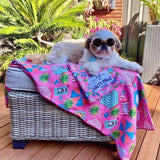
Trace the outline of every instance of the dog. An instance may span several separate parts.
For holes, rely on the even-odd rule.
[[[42,63],[44,60],[50,63],[65,63],[70,62],[82,65],[82,67],[86,69],[91,75],[95,75],[99,72],[102,67],[117,67],[125,69],[130,70],[136,71],[140,73],[144,70],[143,69],[139,64],[135,62],[131,62],[125,59],[121,58],[117,52],[118,49],[119,51],[122,47],[122,45],[120,41],[115,34],[110,31],[106,30],[99,30],[90,35],[87,40],[83,39],[77,40],[67,40],[59,42],[56,43],[52,48],[50,53],[49,54],[41,55],[36,55],[32,54],[26,55],[26,58],[34,63]]]
[[[52,48],[49,54],[28,54],[25,56],[27,60],[29,60],[33,62],[35,64],[42,64],[45,60],[48,63],[54,64],[57,63],[65,63],[70,62],[78,64],[80,59],[82,58],[83,54],[85,39],[78,39],[76,40],[72,39],[68,39],[70,40],[66,40],[55,43],[56,44],[47,43],[44,41],[42,42],[48,45],[52,46]]]
[[[86,40],[84,49],[83,56],[80,60],[79,63],[81,65],[92,75],[96,75],[102,67],[117,67],[128,70],[136,71],[140,73],[144,72],[143,71],[143,67],[138,64],[139,63],[129,61],[120,57],[116,50],[118,50],[122,49],[122,45],[120,41],[114,33],[113,35],[113,32],[106,30],[99,30],[90,35],[88,39]]]

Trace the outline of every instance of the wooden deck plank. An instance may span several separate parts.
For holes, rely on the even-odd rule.
[[[156,105],[158,102],[160,95],[160,89],[159,91],[160,88],[158,89],[154,87],[153,87],[152,91],[150,95],[147,100],[149,111],[150,109],[151,116],[153,116],[153,114],[156,109]]]
[[[67,144],[66,142],[55,142],[53,141],[51,142],[47,145],[36,155],[31,159],[34,160],[49,160],[53,159],[54,156],[64,148]]]
[[[36,155],[47,145],[48,145],[49,142],[47,141],[31,141],[26,147],[25,149],[16,149],[12,149],[13,153],[12,158],[14,160],[30,160]],[[15,152],[14,154],[14,151],[15,150],[18,150],[16,151]]]
[[[4,95],[3,93],[0,97],[0,108],[4,107],[4,106],[5,102],[4,104],[5,100]],[[1,92],[0,91],[0,93],[1,93]]]
[[[9,122],[10,124],[10,117],[8,113],[8,116],[7,116],[0,120],[0,128],[8,124]]]
[[[150,86],[146,84],[144,84],[145,94],[146,98],[148,98],[151,93],[151,92],[153,88],[154,87],[150,85]]]
[[[0,112],[7,109],[5,103],[5,96],[3,94],[0,100]],[[0,92],[1,94],[1,90]]]
[[[0,138],[0,150],[1,150],[11,143],[12,141],[12,137],[11,139],[10,134],[6,134],[6,135]]]
[[[102,147],[100,151],[96,157],[95,160],[112,160],[117,156],[117,152],[115,142],[113,141],[109,141],[111,142],[108,142],[104,144],[102,144]]]
[[[9,133],[10,133],[10,123],[6,125],[1,128],[0,129],[0,138]]]
[[[4,89],[5,87],[3,83],[0,83],[0,91],[4,91]]]
[[[8,116],[9,114],[9,109],[6,109],[4,110],[1,111],[0,109],[0,120]]]
[[[1,91],[0,94],[0,100],[2,103],[3,98],[4,100],[4,95],[5,95],[3,91]]]
[[[157,155],[156,160],[160,160],[160,145],[159,143],[159,147]]]
[[[22,159],[26,160],[30,160],[35,155],[46,145],[47,145],[48,142],[44,141],[33,141],[27,145],[25,149],[14,149],[12,148],[12,144],[9,145],[4,148],[4,149],[0,151],[0,157],[1,157],[0,159],[3,160],[24,160]]]
[[[76,142],[78,143],[72,142],[71,144],[71,142],[63,148],[58,154],[53,157],[54,160],[70,160],[74,158],[84,146],[86,144],[84,143]]]
[[[101,148],[101,147],[100,143],[87,143],[87,144],[79,153],[75,158],[72,159],[75,160],[92,160],[96,157],[99,152]]]
[[[129,159],[132,160],[136,160],[137,154],[138,154],[143,142],[146,132],[146,130],[138,130],[137,133],[137,138],[136,145],[131,158]]]
[[[153,115],[153,113],[157,105],[157,102],[159,98],[159,95],[160,91],[159,91],[152,86],[151,85],[152,89],[148,88],[145,86],[145,90],[147,95],[149,96],[147,100],[148,102],[148,106],[150,110],[151,115]],[[131,159],[129,160],[135,160],[140,149],[142,145],[146,132],[146,130],[138,130],[137,133],[137,139],[136,146],[133,153]]]
[[[9,159],[11,160],[11,157],[15,155],[16,154],[18,154],[19,150],[18,149],[14,149],[12,148],[12,144],[8,144],[10,145],[7,145],[4,149],[0,151],[0,159],[3,160],[8,160],[6,159],[10,160]]]
[[[143,160],[141,159],[147,160],[151,160],[151,159],[155,160],[156,159],[159,147],[160,139],[160,122],[159,124],[160,116],[160,97],[157,105],[156,110],[153,115],[152,119],[154,123],[156,129],[153,133],[153,131],[147,131],[145,138],[143,142],[143,148],[142,146],[138,155],[137,160]]]

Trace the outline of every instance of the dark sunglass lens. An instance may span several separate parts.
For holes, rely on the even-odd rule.
[[[101,45],[101,40],[100,39],[96,39],[93,41],[93,45],[96,47],[102,46]]]
[[[115,40],[113,38],[109,38],[107,41],[107,45],[109,46],[113,46],[115,44]]]

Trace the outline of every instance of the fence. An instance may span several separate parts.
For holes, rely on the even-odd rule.
[[[142,3],[137,0],[123,0],[123,5],[122,24],[123,25],[122,32],[122,38],[123,48],[123,52],[127,53],[127,55],[135,60],[140,63],[142,62],[144,45],[145,35],[146,25],[148,21],[149,18],[148,13],[148,8],[140,4]]]

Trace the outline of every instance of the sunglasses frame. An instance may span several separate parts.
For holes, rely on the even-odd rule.
[[[109,38],[105,41],[104,41],[99,38],[97,38],[93,40],[92,44],[96,47],[100,47],[103,43],[106,43],[108,47],[109,46],[110,47],[114,45],[115,43],[115,39],[113,38]],[[95,44],[96,42],[94,43],[95,40],[98,41],[96,40],[100,41],[98,43],[100,44],[97,44],[99,45]],[[110,43],[114,43],[111,45],[109,43],[108,45],[109,41],[107,40],[111,40],[113,42],[110,42]]]

